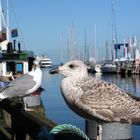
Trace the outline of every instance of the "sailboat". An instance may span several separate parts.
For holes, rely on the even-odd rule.
[[[111,47],[107,42],[106,44],[106,60],[102,63],[101,68],[102,73],[116,73],[116,65],[114,61],[113,61],[111,57],[112,57],[111,52],[112,54],[112,48],[111,50],[112,45]]]
[[[102,64],[101,68],[100,68],[102,73],[116,73],[116,64],[111,60],[107,60]]]
[[[101,69],[102,73],[116,73],[116,65],[114,61],[114,57],[118,57],[114,55],[116,54],[113,52],[113,55],[110,56],[113,58],[109,59],[108,59],[102,64]],[[112,47],[114,48],[116,42],[117,44],[117,35],[116,30],[115,15],[114,0],[112,0]],[[107,52],[111,52],[112,54],[112,49],[108,50],[110,51],[107,50]],[[108,44],[106,44],[106,47],[108,47]]]

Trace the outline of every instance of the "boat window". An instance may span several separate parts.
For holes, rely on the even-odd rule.
[[[16,74],[23,74],[23,63],[16,63]]]
[[[15,63],[13,62],[7,62],[6,71],[7,75],[11,73],[9,72],[13,72],[14,75],[15,73]]]

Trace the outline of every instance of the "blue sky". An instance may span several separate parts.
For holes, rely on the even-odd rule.
[[[112,27],[112,7],[111,9],[112,0],[10,0],[11,10],[10,8],[11,14],[11,22],[16,26],[20,27],[21,34],[25,43],[25,48],[34,51],[34,53],[39,55],[43,54],[47,54],[56,63],[60,61],[60,51],[62,44],[65,49],[65,57],[67,57],[67,47],[68,33],[73,29],[73,37],[75,42],[79,45],[81,50],[82,50],[84,46],[85,34],[85,28],[86,32],[87,45],[91,48],[93,47],[94,37],[94,27],[96,23],[96,37],[97,45],[105,45],[105,41],[111,41]],[[139,28],[140,24],[140,15],[139,17],[140,10],[139,5],[140,7],[140,0],[115,0],[115,13],[116,19],[117,37],[120,42],[124,39],[128,40],[129,37],[137,36],[137,40],[140,40],[140,32]],[[14,15],[12,18],[12,14]]]

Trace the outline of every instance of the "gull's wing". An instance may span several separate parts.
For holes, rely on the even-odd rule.
[[[20,96],[26,96],[26,94],[28,91],[30,89],[34,87],[36,83],[33,79],[33,76],[29,75],[30,74],[26,74],[22,76],[21,77],[14,80],[10,82],[10,83],[4,90],[0,92],[0,94],[3,94],[3,96],[11,98],[11,97]]]
[[[83,93],[79,100],[80,100],[80,104],[82,108],[83,108],[90,114],[100,119],[108,121],[119,121],[123,120],[129,122],[127,121],[131,121],[127,119],[129,118],[136,118],[135,116],[140,117],[140,102],[138,106],[137,100],[138,102],[140,99],[129,94],[115,85],[111,83],[99,80],[97,80],[93,78],[88,78],[81,84],[81,88],[83,92]]]

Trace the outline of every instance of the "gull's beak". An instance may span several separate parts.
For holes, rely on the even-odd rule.
[[[60,64],[52,67],[54,68],[50,69],[49,73],[51,74],[55,74],[60,72],[60,67],[63,66],[63,63]]]
[[[40,86],[38,90],[41,92],[46,90],[45,89],[41,87]]]
[[[55,74],[59,72],[59,66],[57,66],[53,67],[52,69],[50,69],[49,73],[51,74]]]

